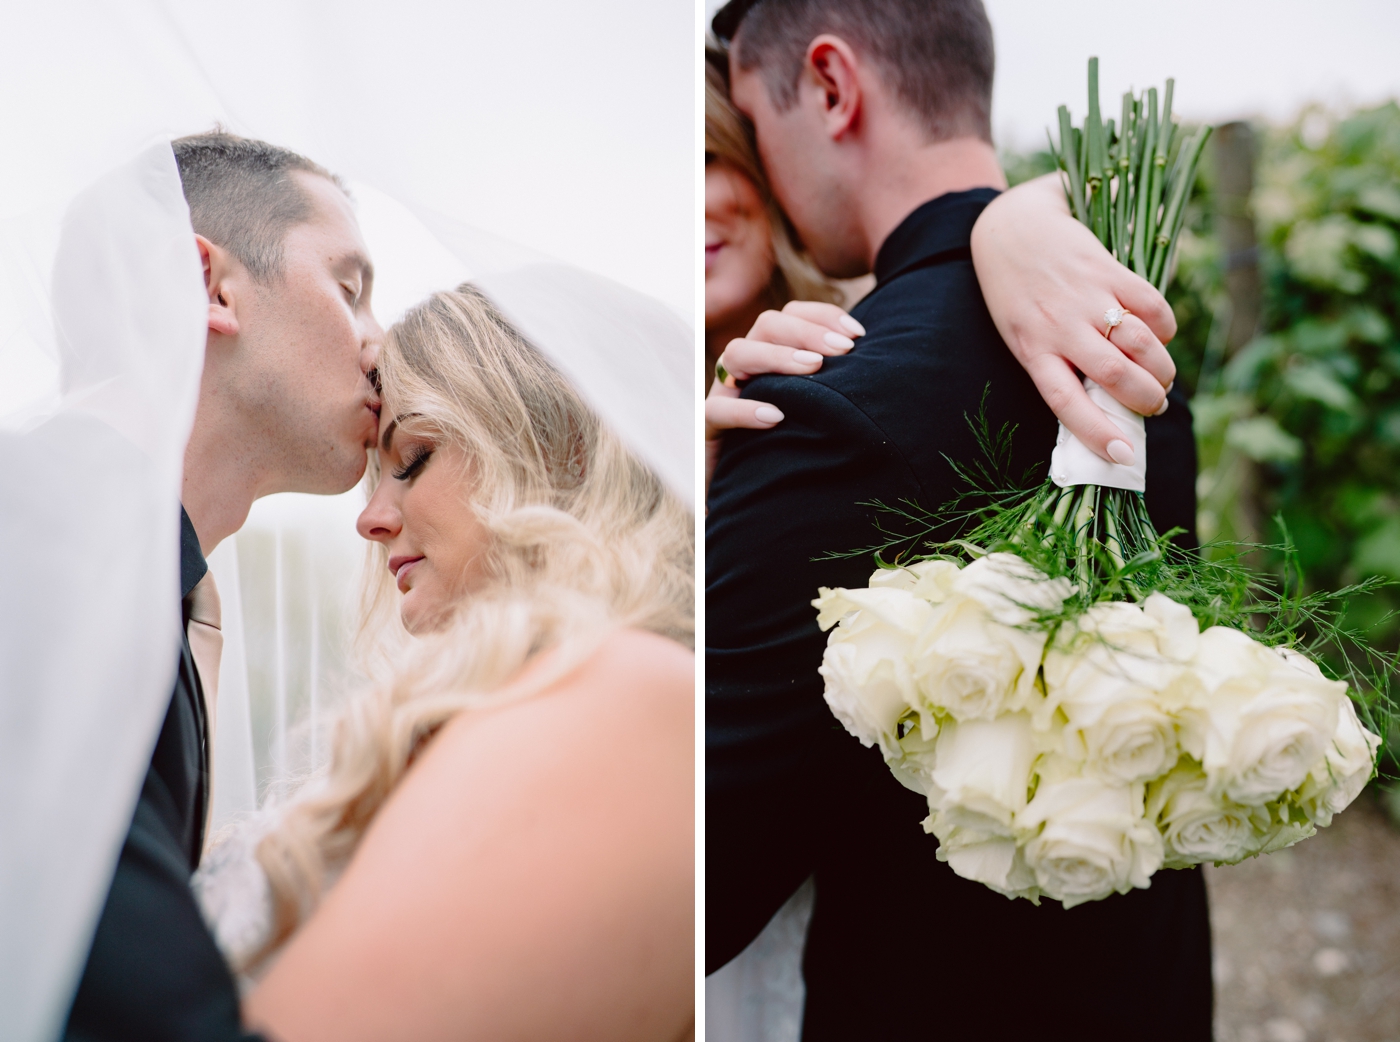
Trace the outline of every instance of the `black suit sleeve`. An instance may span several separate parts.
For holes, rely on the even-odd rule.
[[[861,504],[875,488],[886,503],[919,496],[920,489],[909,466],[874,422],[838,392],[807,378],[769,377],[755,380],[745,393],[780,407],[786,420],[772,431],[730,431],[711,489],[707,527],[706,660],[707,808],[706,813],[707,973],[741,952],[813,868],[815,845],[833,801],[822,787],[837,784],[851,758],[866,751],[842,730],[822,699],[823,682],[817,671],[826,641],[810,604],[821,586],[865,586],[872,567],[868,554],[852,560],[813,560],[831,552],[858,549],[874,541],[877,511]]]
[[[191,842],[197,843],[198,829],[191,829],[181,800],[159,768],[172,768],[162,753],[179,752],[174,737],[190,726],[189,698],[177,686],[157,748],[157,756],[147,774],[92,943],[64,1034],[65,1042],[257,1042],[259,1037],[243,1033],[236,985],[204,921],[191,888]]]
[[[1145,500],[1149,515],[1157,531],[1163,533],[1179,528],[1183,531],[1173,540],[1185,549],[1195,549],[1198,545],[1196,510],[1197,449],[1193,429],[1193,419],[1189,404],[1181,390],[1173,389],[1168,396],[1170,404],[1166,414],[1146,419],[1148,473]]]
[[[143,794],[122,852],[89,957],[89,964],[103,967],[103,972],[86,972],[70,1015],[65,1037],[70,1042],[177,1042],[231,1042],[248,1039],[241,1029],[238,998],[230,975],[204,924],[188,882],[188,869],[159,817]]]

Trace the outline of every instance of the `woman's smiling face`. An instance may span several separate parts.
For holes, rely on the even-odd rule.
[[[445,622],[453,606],[484,576],[485,556],[491,537],[469,503],[470,464],[462,450],[430,435],[400,428],[398,418],[386,407],[381,418],[379,449],[380,480],[356,525],[362,538],[384,544],[389,554],[389,567],[403,596],[401,614],[404,625],[413,634],[428,632]]]
[[[711,161],[705,167],[705,314],[707,328],[721,325],[752,308],[768,290],[775,266],[771,231],[763,201],[752,181],[736,168],[722,161]]]

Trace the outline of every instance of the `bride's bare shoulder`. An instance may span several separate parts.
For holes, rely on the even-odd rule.
[[[540,673],[549,674],[553,665],[546,657],[502,693],[502,707],[487,713],[463,713],[451,722],[433,744],[453,745],[459,740],[469,744],[489,740],[492,732],[529,727],[537,742],[554,738],[576,748],[585,734],[594,753],[643,740],[690,739],[694,716],[694,653],[671,640],[646,631],[627,629],[613,632],[581,662],[539,688]],[[523,687],[527,695],[514,700],[513,689]],[[485,732],[473,740],[471,732]]]
[[[578,697],[592,702],[607,700],[621,703],[656,702],[660,708],[688,711],[693,706],[694,684],[694,653],[673,641],[649,632],[633,629],[612,632],[570,675],[562,678],[545,696]]]

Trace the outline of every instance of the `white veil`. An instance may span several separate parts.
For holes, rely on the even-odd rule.
[[[578,386],[595,409],[679,495],[693,501],[695,352],[690,317],[694,233],[693,14],[688,5],[620,0],[601,10],[565,3],[502,5],[467,13],[462,5],[265,2],[215,9],[154,1],[113,5],[93,1],[8,6],[0,18],[0,138],[0,363],[8,393],[0,405],[0,448],[7,462],[0,488],[0,884],[0,1037],[31,1042],[59,1033],[171,689],[178,636],[177,511],[180,469],[202,362],[206,301],[168,138],[214,124],[300,150],[348,178],[379,274],[375,309],[384,322],[425,293],[471,277]],[[214,823],[246,810],[291,766],[286,725],[328,695],[357,555],[349,497],[272,497],[256,504],[245,532],[210,555],[224,603],[225,649],[215,746]],[[488,196],[504,183],[486,160],[514,148],[531,157],[543,218],[452,205],[453,191]],[[551,186],[568,198],[576,158],[626,154],[615,197],[576,200],[574,226],[549,211]],[[631,85],[634,105],[607,119],[580,122],[577,80],[596,77],[599,99],[625,98],[627,64],[655,82]],[[587,235],[600,242],[609,222],[626,247],[605,276],[551,260],[551,254],[588,263]],[[553,60],[564,71],[537,90],[502,71],[512,59],[528,71]],[[519,225],[528,246],[469,226],[464,217]],[[456,55],[458,85],[432,81],[431,70]],[[422,104],[405,101],[403,76],[423,79]],[[662,97],[671,126],[647,125]],[[627,36],[640,25],[651,51]],[[556,99],[564,122],[549,123]]]

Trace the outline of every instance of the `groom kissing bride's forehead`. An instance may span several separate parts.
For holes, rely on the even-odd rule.
[[[184,503],[206,552],[242,525],[251,500],[281,490],[329,494],[349,490],[365,471],[366,449],[376,438],[378,399],[370,379],[382,333],[370,307],[374,271],[345,188],[335,176],[310,160],[274,146],[220,132],[176,139],[174,147],[202,261],[209,298],[209,332],[198,413],[187,456]],[[232,443],[240,447],[236,457],[227,451]]]
[[[937,842],[918,828],[924,799],[893,780],[877,750],[863,748],[831,719],[818,670],[826,643],[810,603],[819,587],[864,586],[875,563],[868,554],[836,557],[879,542],[875,504],[913,503],[933,512],[963,490],[957,470],[983,461],[969,421],[983,402],[990,429],[1016,425],[1007,474],[1020,475],[1049,458],[1057,434],[1056,417],[998,331],[1011,329],[987,308],[1009,288],[978,279],[974,226],[1006,187],[989,130],[994,58],[991,28],[980,0],[736,0],[718,11],[712,27],[728,48],[731,99],[750,120],[774,196],[820,269],[833,278],[875,275],[875,287],[850,313],[866,330],[857,347],[808,376],[763,375],[747,381],[743,396],[774,404],[785,418],[775,428],[727,432],[710,489],[707,522],[707,952],[711,971],[740,954],[808,876],[817,893],[806,944],[804,1040],[926,1036],[933,1024],[952,1037],[1209,1039],[1211,1030],[1210,950],[1204,882],[1198,870],[1164,873],[1149,888],[1074,909],[1009,900],[957,875],[936,857]],[[1193,540],[1195,457],[1189,410],[1179,394],[1161,403],[1167,377],[1142,401],[1151,456],[1145,500],[1159,532],[1178,526]],[[1033,258],[1068,287],[1121,292],[1122,284],[1099,286],[1106,256],[1066,250]],[[1170,979],[1173,1001],[1143,1023],[1144,988]],[[1010,999],[1004,968],[1031,960],[1032,971],[1016,974]],[[1100,326],[1096,345],[1121,362],[1122,355]],[[1104,304],[1089,306],[1087,330]]]
[[[172,1040],[316,1039],[555,1038],[687,1038],[693,1024],[694,522],[690,509],[593,409],[570,380],[472,282],[431,293],[383,332],[371,312],[372,268],[344,186],[310,160],[263,143],[216,132],[173,142],[207,294],[207,337],[196,415],[183,462],[180,562],[183,632],[175,683],[68,1017],[64,1036],[74,1042]],[[342,493],[365,474],[376,439],[371,495],[357,527],[374,548],[358,607],[360,648],[378,662],[331,714],[321,768],[207,838],[222,632],[219,603],[205,555],[242,525],[255,498],[280,491]],[[624,345],[620,359],[689,342],[650,321],[652,307],[590,284],[597,325]],[[518,735],[529,734],[533,756],[518,756]]]
[[[370,309],[373,269],[345,189],[335,176],[302,155],[219,131],[177,139],[173,145],[202,265],[208,297],[208,330],[197,412],[186,451],[181,498],[181,589],[186,630],[174,689],[66,1026],[68,1038],[242,1038],[234,980],[202,919],[188,881],[203,853],[210,802],[209,769],[221,647],[219,601],[204,557],[242,526],[254,499],[277,492],[341,493],[359,481],[377,433],[379,400],[371,379],[382,332]]]

